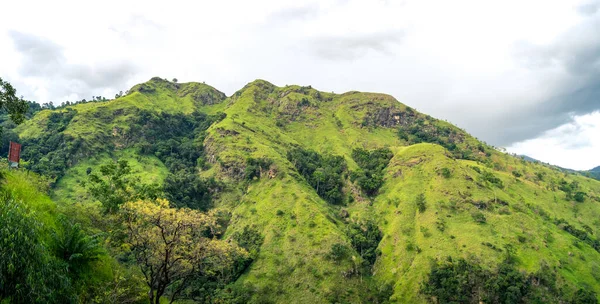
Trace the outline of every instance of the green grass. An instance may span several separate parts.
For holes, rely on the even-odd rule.
[[[137,155],[134,149],[128,149],[114,152],[113,155],[101,154],[93,158],[89,158],[70,168],[66,173],[64,177],[58,180],[54,188],[52,198],[58,202],[64,203],[85,202],[90,202],[94,199],[90,197],[86,188],[81,184],[88,181],[87,169],[91,168],[92,172],[98,172],[101,166],[119,159],[127,161],[133,172],[132,177],[139,177],[142,183],[155,183],[162,184],[168,173],[168,171],[164,164],[157,158],[153,156]]]
[[[393,303],[426,302],[419,292],[420,284],[427,276],[431,261],[449,256],[475,258],[488,267],[494,267],[504,256],[503,248],[507,244],[515,245],[519,269],[530,272],[537,271],[542,260],[547,262],[574,286],[589,286],[600,295],[600,285],[591,274],[592,266],[600,264],[600,254],[586,244],[577,245],[576,238],[554,225],[553,218],[562,218],[579,229],[589,226],[597,237],[600,232],[600,207],[595,198],[600,197],[600,182],[574,174],[566,174],[540,164],[529,163],[484,146],[490,157],[482,153],[477,156],[480,161],[454,159],[443,146],[425,143],[407,146],[397,135],[396,127],[364,125],[365,115],[381,109],[405,112],[409,109],[389,96],[382,94],[351,92],[339,95],[297,86],[277,87],[263,80],[254,81],[227,99],[209,86],[197,83],[176,85],[157,78],[133,88],[128,95],[112,101],[73,106],[78,112],[65,132],[99,146],[113,143],[115,150],[86,156],[69,169],[52,191],[52,197],[62,204],[91,201],[79,182],[86,180],[86,168],[95,170],[105,162],[118,158],[127,159],[144,182],[162,182],[168,171],[155,156],[138,156],[133,149],[120,150],[134,109],[188,113],[197,110],[212,114],[222,111],[228,116],[209,128],[205,143],[206,158],[212,163],[210,169],[200,173],[204,177],[214,177],[226,183],[226,189],[216,195],[216,206],[233,213],[226,237],[248,225],[256,226],[264,236],[264,242],[258,258],[236,284],[251,284],[257,293],[254,300],[260,302],[261,296],[277,302],[304,303],[324,303],[339,295],[348,302],[359,303],[368,282],[392,283],[394,287]],[[334,206],[323,201],[295,170],[295,166],[286,159],[287,151],[296,146],[345,157],[349,170],[359,169],[351,156],[353,148],[373,149],[387,147],[395,154],[385,171],[385,183],[374,198],[360,194],[356,185],[346,182],[345,195],[354,197],[354,202],[344,206]],[[343,276],[353,265],[351,258],[338,263],[326,257],[334,243],[350,244],[345,232],[347,221],[375,220],[384,234],[379,247],[382,253],[375,264],[373,277]],[[265,177],[249,183],[242,179],[247,157],[271,159],[275,177]],[[568,201],[556,185],[562,179],[576,181],[588,196],[583,204]],[[50,111],[42,111],[18,130],[23,137],[39,136]],[[464,137],[461,147],[477,147],[481,142],[449,124],[421,114],[415,114],[430,124],[452,128]],[[500,188],[486,181],[473,167],[489,172],[500,179],[505,187]],[[421,192],[426,196],[427,208],[423,213],[418,211],[414,200]],[[483,213],[486,223],[475,222],[472,213]],[[475,203],[481,200],[491,207],[480,211]],[[340,217],[341,208],[351,213],[347,220]],[[214,97],[219,103],[207,105],[202,102]],[[450,171],[449,179],[439,173],[444,167]],[[523,174],[518,180],[511,173],[516,170]],[[545,178],[540,182],[535,175],[542,172]],[[20,177],[9,177],[17,184]],[[442,221],[445,229],[439,230]]]

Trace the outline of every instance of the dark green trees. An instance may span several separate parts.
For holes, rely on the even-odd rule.
[[[350,239],[352,246],[358,253],[364,261],[364,266],[372,266],[376,261],[378,254],[377,247],[382,238],[382,234],[374,221],[368,221],[363,223],[353,223],[348,226],[347,230],[347,234]]]
[[[361,188],[369,196],[375,195],[379,189],[383,184],[383,171],[388,164],[393,155],[393,154],[390,150],[385,148],[369,151],[361,148],[353,149],[352,156],[361,169],[352,173],[351,177]]]
[[[343,179],[342,174],[346,169],[346,164],[343,157],[330,155],[323,155],[311,150],[306,150],[299,148],[288,152],[287,157],[290,162],[293,163],[297,170],[316,191],[319,196],[330,203],[335,204],[341,204],[343,201],[342,189],[343,185]]]
[[[185,170],[181,170],[167,176],[164,183],[164,194],[167,199],[177,207],[187,207],[192,209],[207,210],[211,207],[211,198],[210,189],[217,187],[217,182],[212,179],[204,180],[196,173]]]

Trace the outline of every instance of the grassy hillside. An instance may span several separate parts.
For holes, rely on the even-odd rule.
[[[68,205],[74,201],[93,206],[93,200],[81,184],[102,165],[117,159],[127,159],[141,181],[170,184],[184,171],[207,181],[214,178],[220,186],[208,186],[211,207],[231,213],[223,238],[230,239],[248,227],[256,229],[264,239],[251,266],[229,288],[245,291],[253,302],[330,303],[425,303],[434,298],[423,289],[435,266],[450,257],[457,259],[463,258],[490,271],[496,269],[510,254],[512,267],[532,277],[528,282],[533,282],[544,267],[557,278],[558,288],[564,298],[573,297],[579,289],[600,293],[600,241],[600,182],[501,153],[450,124],[417,112],[385,94],[352,92],[337,94],[321,92],[310,87],[294,86],[279,87],[262,80],[256,80],[229,97],[206,85],[197,83],[177,84],[155,78],[132,88],[128,95],[108,102],[78,105],[55,111],[42,111],[17,129],[30,168],[55,179],[50,192],[55,201]]]

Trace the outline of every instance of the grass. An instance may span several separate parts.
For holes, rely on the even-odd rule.
[[[224,110],[228,117],[209,128],[205,144],[207,158],[212,161],[212,168],[200,173],[205,177],[215,177],[227,183],[227,189],[217,195],[216,206],[231,212],[232,217],[227,236],[249,225],[257,227],[265,238],[259,257],[236,284],[251,284],[257,293],[255,300],[261,302],[260,295],[276,302],[319,303],[330,301],[332,297],[354,303],[364,301],[361,297],[367,282],[384,283],[391,282],[394,286],[393,302],[426,302],[419,292],[421,281],[426,278],[431,260],[448,256],[474,258],[493,268],[503,257],[505,244],[515,245],[519,269],[530,272],[537,271],[542,260],[547,262],[574,286],[588,285],[600,295],[600,286],[590,271],[600,258],[600,254],[587,244],[577,245],[576,238],[554,225],[554,218],[562,218],[579,229],[590,226],[596,238],[600,231],[600,208],[595,198],[600,197],[600,182],[578,175],[566,174],[540,164],[530,163],[485,147],[490,156],[479,162],[452,158],[447,150],[436,144],[408,145],[397,136],[395,127],[367,126],[363,124],[365,115],[379,109],[408,110],[389,95],[352,92],[341,95],[319,92],[309,87],[291,86],[277,87],[263,80],[254,81],[227,99],[211,105],[201,103],[207,98],[225,98],[219,92],[203,84],[175,84],[157,79],[132,88],[128,95],[109,102],[73,106],[79,112],[65,132],[98,145],[109,143],[119,146],[123,142],[114,132],[115,127],[127,131],[127,122],[136,109],[188,113],[198,110],[211,114]],[[387,147],[395,153],[385,172],[385,183],[376,196],[371,198],[354,193],[355,200],[343,207],[326,204],[300,176],[286,157],[287,151],[296,146],[345,157],[350,171],[358,168],[351,156],[352,149],[359,147],[369,149]],[[138,156],[133,149],[116,150],[86,157],[69,169],[53,190],[52,197],[60,203],[91,201],[79,183],[86,179],[87,167],[95,170],[105,162],[117,158],[127,159],[143,180],[161,182],[167,174],[165,166],[153,156]],[[350,244],[345,232],[347,221],[360,221],[366,219],[376,220],[384,235],[379,247],[382,253],[375,264],[373,277],[343,276],[353,265],[352,258],[337,263],[326,256],[334,243]],[[265,177],[249,183],[243,180],[243,171],[247,157],[268,158],[273,161],[274,178]],[[588,196],[583,203],[571,202],[556,186],[561,179],[576,181]],[[43,111],[19,129],[21,136],[39,136],[49,111]],[[485,180],[474,168],[499,178],[504,186],[500,188]],[[420,193],[425,194],[427,209],[418,213],[415,199]],[[428,123],[452,127],[447,123],[419,114]],[[464,145],[477,146],[479,141],[461,132],[465,136]],[[475,222],[473,213],[482,213],[486,223]],[[344,189],[347,196],[355,187],[348,181]],[[440,175],[442,167],[451,170],[450,178]],[[348,220],[339,216],[342,207],[349,212]],[[12,183],[19,183],[18,177],[7,177]],[[523,174],[519,179],[511,173],[516,170]],[[538,180],[537,173],[543,173],[543,180]],[[489,207],[480,210],[482,202]]]

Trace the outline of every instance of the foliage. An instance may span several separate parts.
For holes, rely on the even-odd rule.
[[[69,108],[64,111],[49,113],[45,131],[42,136],[33,138],[26,139],[22,144],[26,147],[22,153],[22,157],[28,161],[28,168],[34,172],[48,176],[56,180],[63,176],[65,171],[74,160],[75,156],[85,149],[84,143],[81,139],[62,133],[66,128],[77,112]]]
[[[207,210],[211,207],[211,196],[210,189],[216,188],[219,184],[213,179],[203,179],[198,175],[185,170],[181,170],[168,175],[164,182],[164,196],[177,207],[187,207],[192,209]]]
[[[90,173],[88,183],[84,183],[91,195],[96,199],[101,202],[106,213],[115,213],[121,205],[127,201],[138,199],[151,198],[156,198],[159,194],[159,189],[157,185],[147,185],[140,183],[138,178],[131,177],[132,171],[127,161],[123,160],[119,160],[115,162],[111,162],[101,166],[99,171],[101,175],[94,173]]]
[[[587,231],[578,229],[563,219],[555,219],[555,223],[558,227],[572,235],[582,241],[589,245],[597,251],[600,252],[600,240],[592,236],[591,231],[589,234]]]
[[[28,103],[21,98],[16,96],[16,91],[12,85],[8,82],[0,78],[0,110],[4,110],[8,113],[11,120],[16,124],[22,123],[25,118],[25,115],[29,108]]]
[[[441,167],[440,173],[443,177],[447,179],[451,178],[451,170],[449,168],[445,167],[443,167],[442,169]]]
[[[485,224],[487,221],[486,217],[485,216],[481,211],[477,210],[473,210],[471,213],[471,215],[474,221],[481,224]]]
[[[156,113],[145,110],[139,110],[132,120],[128,136],[132,138],[142,154],[148,154],[157,156],[167,167],[173,173],[182,170],[193,171],[197,164],[205,165],[203,158],[203,143],[205,135],[205,131],[211,124],[224,118],[224,114],[210,116],[204,113],[198,112],[194,112],[190,115],[186,115],[181,113],[172,114],[165,112]]]
[[[260,178],[263,171],[268,170],[272,163],[272,160],[265,158],[247,158],[246,161],[245,175],[245,179],[249,181],[253,180],[255,178]]]
[[[346,233],[350,239],[352,246],[358,253],[364,262],[363,266],[372,266],[375,262],[379,253],[377,248],[382,238],[382,233],[373,221],[367,221],[363,223],[353,223],[348,225]]]
[[[427,208],[426,201],[424,193],[420,193],[415,199],[415,203],[419,212],[421,213],[425,212]]]
[[[371,151],[368,151],[361,148],[357,148],[352,151],[352,156],[361,169],[357,172],[353,172],[352,177],[367,195],[375,195],[379,189],[383,184],[383,171],[387,166],[390,160],[393,156],[393,154],[389,149],[383,148]]]
[[[98,260],[100,255],[104,253],[99,235],[87,236],[78,223],[73,223],[63,215],[58,217],[59,229],[53,233],[53,251],[56,256],[64,261],[67,265],[67,271],[75,278],[80,275],[83,271],[87,270],[92,262]]]
[[[568,285],[557,289],[556,282],[556,273],[549,268],[543,266],[538,273],[529,275],[519,271],[512,262],[505,261],[500,264],[497,269],[489,270],[476,263],[472,263],[464,259],[454,260],[450,257],[445,261],[439,261],[432,264],[428,280],[422,286],[422,292],[427,295],[436,298],[437,303],[476,303],[480,302],[491,303],[565,303],[568,298]],[[597,303],[595,296],[592,291],[578,290],[573,303]]]
[[[72,300],[70,281],[65,272],[62,263],[54,258],[43,244],[40,235],[43,228],[33,215],[21,203],[16,201],[8,193],[1,193],[0,198],[0,247],[0,303],[5,299],[15,303],[64,303]]]
[[[343,179],[342,174],[346,169],[346,165],[343,157],[339,156],[327,155],[323,156],[315,151],[296,148],[288,152],[287,159],[292,162],[298,171],[315,190],[320,197],[332,204],[341,204],[343,201],[342,186],[343,188]]]
[[[490,183],[498,187],[499,188],[503,188],[504,186],[503,181],[499,178],[489,171],[483,171],[481,174],[481,178],[485,181]]]
[[[247,255],[246,251],[234,245],[224,241],[206,238],[202,232],[204,229],[217,230],[216,219],[212,215],[185,208],[178,209],[169,207],[169,201],[159,199],[155,202],[145,201],[128,202],[122,205],[121,211],[128,236],[127,242],[135,256],[138,264],[145,277],[150,290],[149,297],[150,302],[158,304],[162,295],[168,292],[171,302],[178,298],[186,295],[185,291],[195,281],[209,276],[213,276],[223,279],[232,272],[228,269],[233,268],[238,257]]]
[[[264,238],[259,232],[256,228],[249,226],[245,226],[241,232],[236,232],[232,235],[232,239],[242,248],[246,250],[252,258],[257,258],[261,246],[264,240]]]
[[[336,243],[332,245],[331,250],[328,255],[331,259],[337,262],[341,261],[346,258],[347,258],[350,252],[351,252],[349,248],[344,244],[340,243]]]

